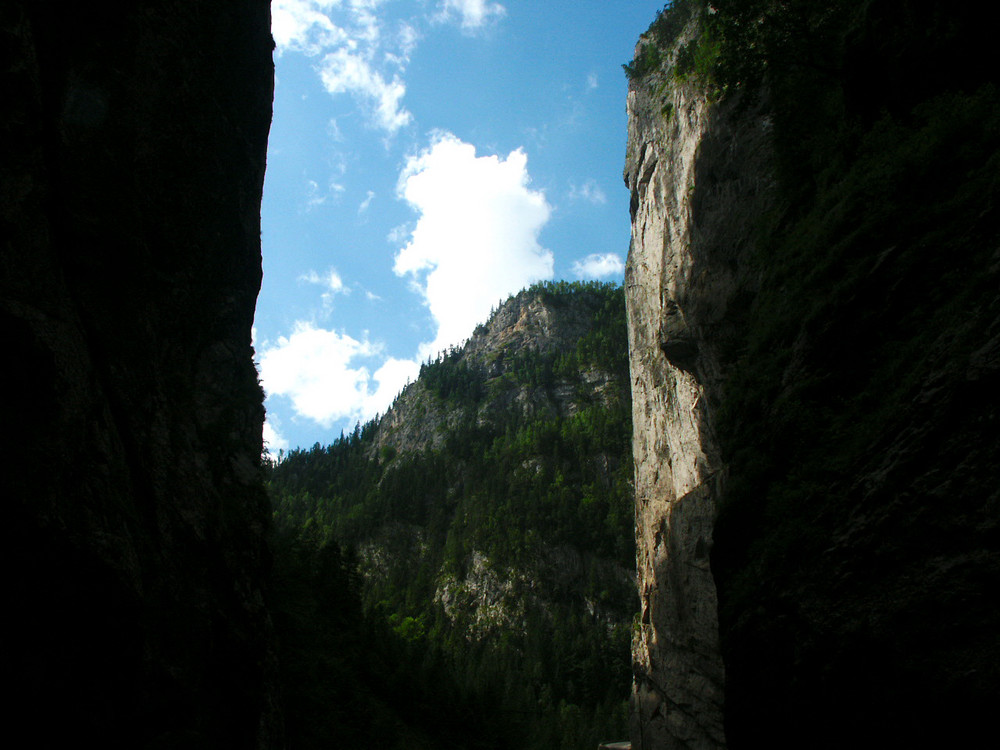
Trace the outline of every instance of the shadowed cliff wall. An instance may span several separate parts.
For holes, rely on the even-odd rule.
[[[266,561],[262,538],[268,512],[258,469],[263,408],[252,360],[250,329],[260,278],[259,212],[273,79],[268,1],[72,3],[34,1],[4,3],[1,13],[3,98],[0,102],[0,242],[0,325],[5,341],[1,388],[7,402],[3,440],[3,568],[9,579],[4,672],[14,693],[8,731],[24,728],[38,746],[89,739],[104,747],[250,747],[267,744],[273,732],[268,683],[267,620],[259,586]]]
[[[626,273],[634,399],[637,523],[642,620],[634,644],[633,747],[833,748],[971,746],[993,731],[992,708],[1000,696],[1000,616],[993,593],[1000,585],[1000,424],[995,395],[1000,379],[1000,105],[991,39],[973,2],[787,2],[719,0],[711,4],[682,2],[706,27],[674,19],[669,43],[635,56],[629,97],[630,133],[625,178],[632,192],[633,244]]]

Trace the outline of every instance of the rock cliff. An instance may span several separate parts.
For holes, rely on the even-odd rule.
[[[447,371],[462,371],[487,398],[478,398],[473,406],[467,400],[447,401],[450,387],[429,375],[407,386],[379,422],[375,438],[375,449],[409,452],[441,447],[449,430],[470,419],[479,425],[498,424],[509,418],[512,410],[524,418],[571,417],[584,406],[597,402],[605,406],[622,397],[616,371],[587,362],[581,371],[564,367],[553,376],[551,370],[559,356],[574,356],[581,339],[594,325],[594,314],[605,301],[605,294],[579,290],[569,300],[542,287],[534,287],[509,297],[474,333],[463,346],[442,355]],[[549,369],[549,376],[540,383],[539,372],[524,378],[527,358]]]
[[[676,81],[671,75],[678,49],[698,32],[697,26],[688,24],[664,67],[629,89],[627,154],[624,177],[631,195],[632,241],[625,277],[633,403],[633,452],[636,470],[636,526],[641,616],[633,645],[634,673],[632,731],[635,747],[670,747],[715,748],[724,746],[723,712],[725,673],[718,637],[716,589],[710,566],[714,524],[726,473],[712,419],[721,378],[720,343],[730,320],[725,317],[736,292],[748,292],[747,245],[755,217],[765,210],[770,199],[768,120],[763,114],[714,105],[698,81]]]
[[[632,244],[626,271],[636,482],[636,524],[641,622],[633,643],[632,741],[635,748],[938,746],[969,741],[988,726],[988,703],[999,697],[997,614],[989,593],[1000,580],[996,511],[1000,434],[987,389],[997,382],[998,173],[1000,134],[995,70],[976,54],[989,45],[965,4],[831,4],[823,14],[807,3],[721,2],[679,2],[640,41],[630,72],[629,125],[625,178],[631,194]]]
[[[9,732],[42,747],[80,743],[106,747],[269,747],[281,737],[271,699],[267,618],[261,597],[267,507],[260,474],[261,394],[252,362],[250,327],[260,279],[259,213],[273,76],[268,2],[196,2],[68,3],[13,1],[0,11],[3,39],[2,163],[0,319],[6,342],[1,388],[9,403],[2,450],[8,464],[0,492],[5,502],[3,565],[11,581],[3,671],[13,691],[7,703]]]

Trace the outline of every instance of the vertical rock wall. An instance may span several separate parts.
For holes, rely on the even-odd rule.
[[[633,401],[633,447],[635,466],[637,557],[641,614],[633,642],[634,682],[631,729],[633,748],[722,748],[726,743],[723,722],[724,668],[719,644],[716,588],[710,567],[714,522],[726,475],[710,420],[719,396],[721,351],[732,334],[731,302],[748,289],[751,277],[745,268],[750,223],[769,201],[767,121],[753,110],[734,117],[732,103],[723,109],[709,102],[701,86],[677,81],[661,71],[632,84],[628,96],[628,142],[624,178],[631,192],[632,240],[625,276]]]
[[[633,747],[857,748],[974,746],[993,731],[993,710],[1000,695],[998,484],[1000,443],[995,393],[1000,380],[1000,179],[1000,98],[986,30],[971,3],[793,3],[789,7],[719,1],[706,10],[727,31],[728,61],[761,55],[721,104],[710,104],[697,84],[676,72],[677,50],[695,36],[691,25],[632,68],[626,180],[632,193],[633,242],[626,274],[632,373],[641,618],[634,641]],[[749,102],[748,88],[767,102]]]
[[[216,0],[71,3],[14,0],[0,11],[3,57],[0,126],[0,327],[5,337],[2,391],[8,404],[3,439],[3,568],[11,578],[3,671],[14,694],[7,730],[45,748],[69,741],[106,747],[248,747],[268,745],[275,736],[268,672],[267,620],[259,590],[265,559],[262,535],[268,513],[259,473],[262,404],[252,360],[250,329],[260,277],[259,213],[273,78],[268,0]]]
[[[626,274],[633,399],[633,450],[636,467],[636,530],[642,619],[634,637],[633,746],[639,748],[670,746],[666,739],[676,740],[674,747],[724,747],[722,716],[723,667],[717,639],[716,591],[709,564],[719,462],[705,420],[704,386],[691,368],[697,356],[697,344],[686,318],[684,289],[695,266],[690,243],[691,206],[687,186],[693,181],[695,155],[706,128],[709,109],[706,102],[677,91],[677,117],[667,137],[662,137],[649,98],[634,90],[629,93],[630,129],[626,178],[633,197],[633,236]]]

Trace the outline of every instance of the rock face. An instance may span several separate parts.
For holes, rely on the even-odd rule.
[[[632,383],[640,621],[634,643],[633,748],[944,746],[975,743],[976,733],[991,732],[988,706],[1000,697],[1000,618],[991,593],[1000,583],[1000,546],[997,517],[1000,428],[988,389],[998,384],[998,329],[1000,109],[994,69],[974,57],[983,33],[962,4],[933,3],[934,34],[891,4],[830,3],[829,14],[798,3],[804,37],[766,3],[712,3],[715,22],[751,7],[729,30],[759,36],[742,51],[764,49],[778,60],[800,60],[819,44],[823,66],[759,65],[770,77],[754,98],[738,86],[720,98],[694,76],[677,71],[679,50],[696,48],[706,38],[694,23],[631,71],[626,181],[631,192],[632,244],[626,274]],[[910,60],[933,59],[944,68],[913,79]]]
[[[462,347],[445,354],[450,366],[477,373],[476,378],[488,392],[489,398],[482,399],[471,415],[465,407],[455,408],[442,402],[426,379],[408,385],[379,422],[375,442],[376,448],[412,453],[442,446],[449,429],[470,418],[480,425],[503,421],[512,409],[520,415],[533,418],[544,415],[569,417],[595,400],[605,405],[621,396],[616,374],[595,366],[558,377],[554,383],[541,384],[519,377],[517,370],[519,356],[526,354],[552,358],[572,352],[593,323],[594,310],[604,301],[602,296],[584,290],[574,293],[573,304],[565,304],[554,295],[533,287],[521,292],[505,301],[486,323],[482,324]]]
[[[270,745],[278,736],[269,693],[267,627],[260,586],[266,561],[262,537],[268,513],[259,471],[263,409],[252,358],[250,327],[260,279],[259,213],[273,76],[267,0],[72,4],[14,0],[2,10],[3,64],[0,314],[6,342],[2,389],[9,403],[3,441],[4,565],[13,583],[3,670],[16,696],[9,703],[11,731],[44,746],[89,743],[104,747],[249,747]]]
[[[723,712],[725,677],[718,636],[716,589],[710,566],[714,524],[726,474],[711,419],[720,380],[720,342],[732,323],[725,317],[731,299],[748,284],[744,267],[750,224],[769,201],[767,120],[758,113],[733,114],[732,108],[712,105],[699,85],[673,82],[668,73],[657,72],[629,90],[627,103],[629,127],[624,177],[631,194],[632,244],[625,273],[633,405],[633,451],[636,469],[636,530],[641,619],[633,644],[635,682],[632,703],[633,747],[724,748]]]

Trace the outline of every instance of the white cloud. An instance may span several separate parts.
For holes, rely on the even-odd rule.
[[[407,223],[393,227],[388,233],[386,238],[389,243],[395,245],[403,243],[406,239],[408,234],[412,231],[412,225]]]
[[[332,118],[328,121],[327,130],[328,136],[335,142],[343,142],[344,138],[336,118]]]
[[[591,72],[588,76],[587,80],[586,87],[588,91],[593,90],[598,88],[598,78],[596,73]]]
[[[347,32],[333,23],[328,11],[341,5],[340,0],[271,0],[271,29],[279,55],[288,50],[299,51],[311,56],[317,55],[324,49],[343,43],[348,37]]]
[[[372,345],[332,331],[315,328],[312,324],[299,321],[290,337],[280,337],[277,344],[264,351],[260,360],[261,379],[268,397],[281,396],[289,398],[296,413],[330,427],[334,421],[354,415],[367,393],[368,370],[363,367],[351,367],[352,359],[374,355],[376,349]]]
[[[505,6],[488,0],[442,0],[439,4],[441,10],[439,16],[440,20],[450,20],[457,15],[462,28],[469,31],[481,28],[490,21],[502,17],[506,12]]]
[[[279,55],[291,51],[321,58],[316,69],[327,92],[333,96],[348,94],[358,101],[372,124],[390,136],[412,123],[413,117],[404,104],[406,89],[404,74],[421,36],[421,31],[413,23],[400,20],[390,27],[381,8],[387,0],[272,0],[272,32]],[[465,32],[475,32],[507,13],[504,6],[491,0],[438,0],[436,14],[424,17],[423,22],[457,22]],[[339,131],[334,126],[333,135],[338,137]]]
[[[320,297],[322,307],[321,318],[328,318],[334,307],[334,300],[337,295],[347,295],[351,294],[351,288],[345,285],[342,279],[335,269],[330,268],[323,275],[312,269],[298,277],[299,281],[323,287]]]
[[[503,158],[496,156],[476,156],[475,147],[448,133],[438,133],[428,149],[408,159],[398,182],[398,192],[420,215],[406,245],[396,255],[394,270],[400,276],[409,274],[423,297],[438,328],[435,338],[421,346],[421,359],[468,339],[477,323],[484,322],[495,303],[535,281],[553,278],[553,254],[538,243],[538,235],[552,213],[543,193],[530,189],[526,155],[519,148]]]
[[[399,29],[397,38],[400,49],[400,53],[399,57],[404,61],[408,61],[411,55],[416,48],[417,43],[421,37],[420,32],[414,27],[407,23],[401,23]]]
[[[358,208],[358,214],[362,214],[366,212],[370,206],[375,196],[375,191],[368,190],[365,198],[360,204]]]
[[[366,55],[348,47],[341,47],[325,55],[320,66],[320,75],[324,86],[331,95],[348,93],[364,101],[375,124],[391,135],[411,122],[412,116],[401,103],[406,89],[402,80],[397,74],[389,81],[375,69]]]
[[[342,279],[335,269],[329,268],[325,274],[319,274],[313,269],[298,277],[300,281],[321,286],[325,288],[324,292],[320,295],[324,308],[328,310],[333,306],[333,299],[336,294],[350,294],[350,288],[345,285]]]
[[[574,183],[570,183],[570,199],[575,200],[582,200],[595,205],[605,204],[607,200],[605,193],[594,179],[588,179],[582,186],[578,186]]]
[[[262,437],[264,447],[272,459],[277,459],[279,451],[287,451],[289,447],[289,442],[281,434],[277,425],[280,421],[273,415],[268,415],[265,420],[263,427]]]
[[[582,260],[574,261],[572,269],[574,274],[579,278],[605,278],[613,276],[621,276],[624,271],[624,264],[617,254],[609,253],[607,254],[591,254]]]
[[[326,191],[321,190],[319,183],[314,180],[307,180],[306,187],[306,210],[325,204],[328,199],[337,197],[345,191],[345,187],[331,178]]]
[[[364,402],[363,406],[366,418],[370,418],[377,413],[385,413],[395,398],[407,383],[415,381],[419,373],[420,365],[416,361],[390,358],[374,373],[373,379],[379,384]]]
[[[361,103],[374,125],[391,135],[411,122],[412,116],[402,103],[407,88],[401,76],[415,47],[418,37],[416,30],[407,24],[401,24],[397,33],[385,36],[378,10],[385,0],[272,0],[272,31],[279,55],[287,51],[297,51],[312,57],[322,56],[317,69],[326,90],[332,95],[349,94]],[[334,126],[333,136],[340,134]]]
[[[306,196],[307,206],[311,207],[323,204],[328,197],[320,191],[318,183],[313,180],[307,180],[307,192]]]
[[[415,379],[420,367],[415,361],[387,358],[372,375],[362,361],[380,358],[381,346],[367,340],[359,341],[345,334],[316,327],[311,323],[298,321],[290,337],[279,337],[277,344],[266,349],[260,359],[260,375],[267,397],[283,397],[290,400],[296,415],[310,419],[328,428],[339,420],[364,421],[387,409],[394,397],[409,379]]]

